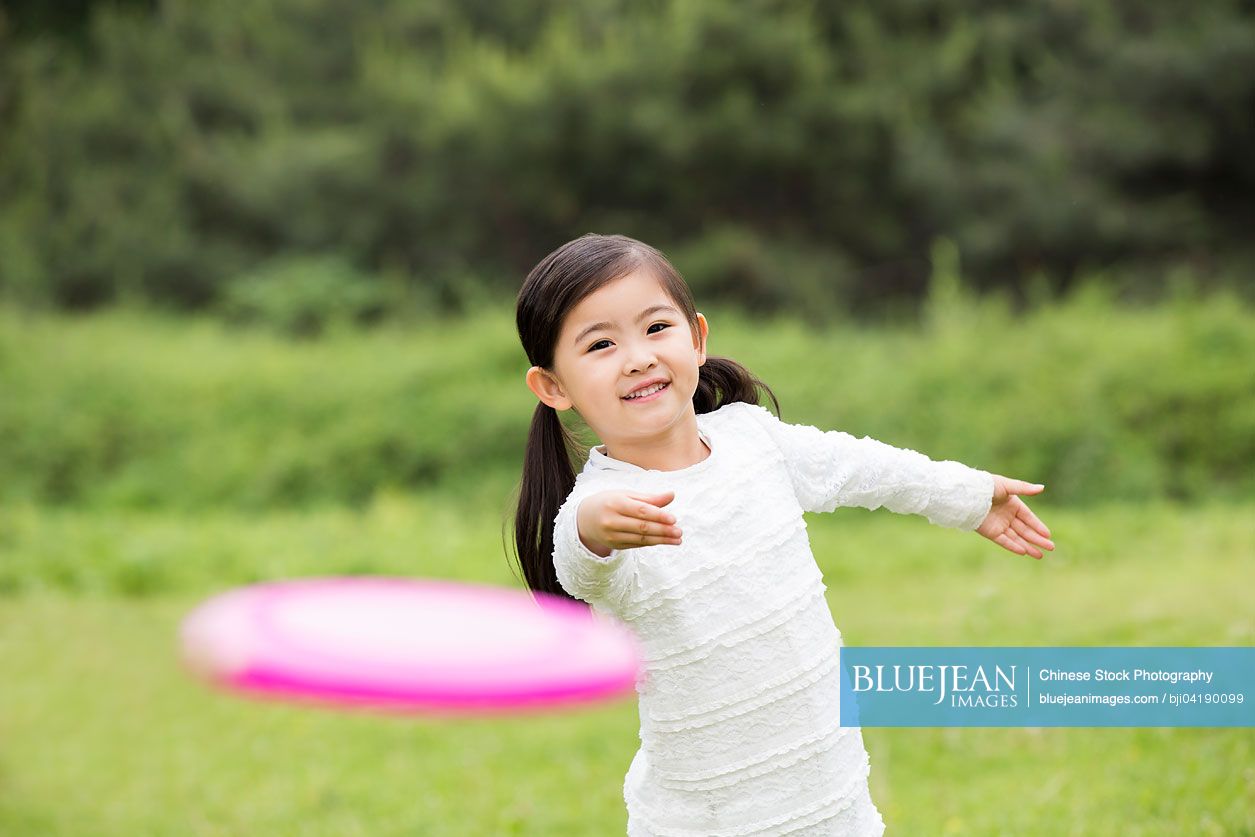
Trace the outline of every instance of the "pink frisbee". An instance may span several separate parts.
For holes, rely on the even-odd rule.
[[[183,661],[192,671],[219,687],[257,697],[315,702],[342,707],[426,714],[477,714],[525,711],[607,700],[633,690],[640,668],[640,650],[632,632],[619,623],[593,615],[583,605],[555,596],[507,588],[448,581],[383,577],[337,577],[263,583],[232,590],[205,601],[184,618],[179,631]]]

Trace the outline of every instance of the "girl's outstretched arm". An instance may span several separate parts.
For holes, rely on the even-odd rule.
[[[812,426],[785,423],[760,405],[745,404],[742,408],[763,428],[776,448],[803,511],[830,512],[841,506],[856,506],[873,510],[882,507],[898,513],[923,515],[933,524],[972,531],[989,517],[996,486],[993,474],[955,461],[935,461],[921,453],[866,437],[858,438],[838,430],[823,431]]]
[[[1039,494],[1045,486],[993,474],[995,486],[991,507],[988,514],[976,529],[978,533],[1009,550],[1018,554],[1027,554],[1037,559],[1043,558],[1043,554],[1038,547],[1049,551],[1054,549],[1054,543],[1050,539],[1050,531],[1045,525],[1017,495]]]

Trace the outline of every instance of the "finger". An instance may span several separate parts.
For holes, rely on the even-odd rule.
[[[675,491],[667,491],[654,494],[634,493],[629,493],[628,496],[638,500],[642,500],[656,506],[665,506],[674,500],[675,496]]]
[[[1017,512],[1017,517],[1027,520],[1036,530],[1047,538],[1051,537],[1051,533],[1049,529],[1032,511],[1027,505],[1021,501]]]
[[[643,538],[650,538],[656,542],[670,541],[683,535],[679,526],[675,526],[670,523],[656,523],[649,521],[644,521],[634,517],[623,517],[611,523],[610,530],[616,532],[621,532],[627,541],[639,542]]]
[[[1023,540],[1049,550],[1054,550],[1054,543],[1049,539],[1043,536],[1034,529],[1025,521],[1017,517],[1012,520],[1012,525],[1019,536]]]
[[[1033,544],[1027,542],[1017,534],[1009,535],[1014,539],[1018,546],[1023,550],[1022,554],[1026,554],[1036,559],[1043,557],[1043,553]]]
[[[649,501],[666,495],[628,495],[634,498],[622,504],[617,504],[616,511],[627,517],[650,521],[656,521],[662,523],[674,523],[676,519],[673,514],[660,508]]]
[[[1020,480],[1008,478],[1008,489],[1011,493],[1018,494],[1037,494],[1044,490],[1044,484],[1035,484]]]
[[[659,523],[632,517],[621,516],[611,521],[609,528],[612,533],[617,534],[624,542],[636,545],[643,545],[663,543],[678,543],[682,535],[682,531],[678,527],[665,523]]]
[[[994,541],[1010,551],[1020,554],[1024,554],[1026,550],[1017,539],[1007,532],[1005,532],[995,537]]]
[[[625,549],[640,548],[661,545],[667,545],[678,546],[682,544],[682,539],[678,537],[672,537],[661,538],[639,534],[623,533],[612,533],[610,544],[617,549]]]
[[[612,548],[621,550],[648,547],[662,545],[669,545],[676,546],[681,545],[681,540],[677,538],[659,538],[638,534],[612,532],[607,542]]]
[[[1040,551],[1025,542],[1012,532],[1007,531],[997,537],[994,541],[999,543],[1009,550],[1018,554],[1026,554],[1036,558],[1042,557]]]

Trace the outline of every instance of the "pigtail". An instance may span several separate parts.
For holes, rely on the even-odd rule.
[[[559,584],[553,562],[555,518],[562,504],[573,489],[576,477],[570,451],[579,444],[572,434],[560,420],[557,411],[547,404],[539,403],[534,411],[527,440],[514,527],[517,558],[529,590],[554,594],[575,601]]]
[[[781,413],[778,401],[769,386],[743,366],[730,358],[708,355],[704,364],[698,368],[699,378],[693,400],[695,412],[700,414],[712,412],[729,403],[741,402],[759,405],[759,389],[764,391],[774,404],[777,417]]]

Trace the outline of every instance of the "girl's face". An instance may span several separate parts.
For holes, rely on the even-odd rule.
[[[673,427],[688,426],[684,419],[694,414],[692,399],[698,383],[698,367],[705,363],[708,326],[703,315],[697,313],[700,335],[694,335],[681,311],[652,274],[642,269],[616,280],[591,293],[567,313],[556,346],[552,371],[533,366],[527,373],[527,383],[542,401],[559,410],[574,408],[599,437],[608,442],[638,442]],[[646,398],[627,400],[627,394],[656,379],[666,383],[662,390]]]

